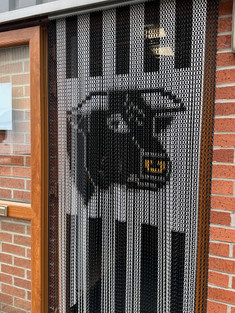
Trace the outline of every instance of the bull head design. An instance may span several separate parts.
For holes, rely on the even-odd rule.
[[[75,133],[76,139],[76,145],[75,150],[76,160],[72,161],[71,146],[67,148],[70,155],[71,163],[77,170],[74,178],[78,189],[82,195],[85,203],[87,204],[96,188],[103,189],[107,189],[112,184],[124,184],[129,188],[136,188],[156,190],[165,184],[169,180],[171,169],[171,162],[164,148],[160,141],[159,134],[169,126],[177,113],[185,111],[185,107],[182,102],[169,92],[160,89],[128,90],[114,90],[107,92],[92,92],[77,108],[73,108],[68,114],[68,124],[70,136]],[[164,107],[160,105],[154,107],[145,100],[147,94],[150,98],[153,93],[172,101],[173,105]],[[94,101],[95,105],[90,105],[90,101]]]

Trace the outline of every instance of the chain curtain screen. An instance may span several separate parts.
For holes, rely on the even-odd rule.
[[[98,10],[89,14],[71,16],[53,21],[49,27],[49,183],[49,312],[120,313],[205,313],[206,295],[211,162],[217,17],[217,0],[161,0],[123,6],[107,10]]]

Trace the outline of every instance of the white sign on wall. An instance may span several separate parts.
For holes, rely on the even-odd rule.
[[[12,88],[11,83],[1,83],[0,86],[0,130],[12,130]]]

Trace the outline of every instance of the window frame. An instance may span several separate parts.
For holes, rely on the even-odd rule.
[[[31,263],[32,277],[31,284],[32,294],[31,305],[32,313],[46,312],[44,308],[46,308],[46,295],[47,291],[46,276],[47,268],[46,263],[47,229],[47,159],[47,113],[46,109],[47,105],[47,92],[46,61],[46,30],[39,26],[4,32],[0,33],[0,48],[9,48],[24,45],[29,45],[30,55],[30,105],[31,127],[31,202],[31,204],[11,201],[4,201],[0,200],[0,205],[7,205],[8,211],[7,217],[27,220],[31,221]]]

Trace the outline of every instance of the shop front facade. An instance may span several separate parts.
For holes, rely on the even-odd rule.
[[[234,163],[235,57],[232,51],[232,39],[233,1],[200,0],[124,1],[73,1],[7,1],[0,5],[0,262],[0,312],[91,312],[181,313],[186,312],[235,313],[235,199],[234,195],[235,167]]]

